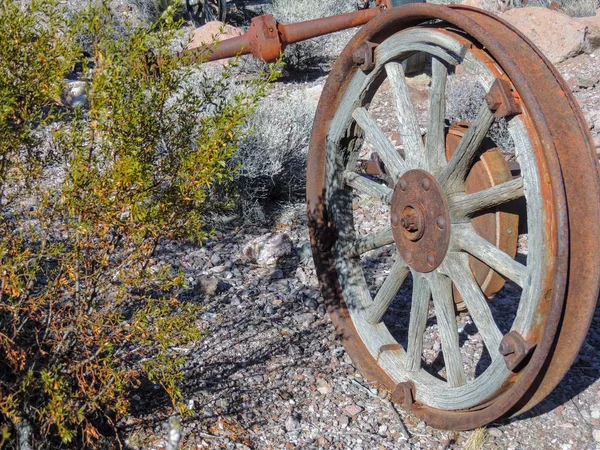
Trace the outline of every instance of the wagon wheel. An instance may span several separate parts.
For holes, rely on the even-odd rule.
[[[226,22],[227,12],[226,0],[186,0],[186,6],[192,20],[196,26],[200,26],[208,22],[217,20],[222,22]]]
[[[418,4],[391,9],[366,25],[347,46],[332,69],[319,104],[309,151],[307,192],[309,223],[315,263],[330,316],[351,358],[366,377],[392,393],[392,398],[435,427],[467,430],[529,409],[547,395],[567,372],[586,334],[595,307],[599,280],[600,192],[592,142],[579,109],[559,75],[529,41],[500,19],[468,7],[446,7]],[[453,149],[447,151],[453,124],[448,112],[446,90],[463,79],[475,83],[482,92],[469,124]],[[510,217],[515,202],[525,202],[526,235],[521,236],[521,253],[514,259],[514,243],[482,237],[490,225],[474,226],[481,216]],[[505,148],[497,151],[488,166],[499,173],[491,185],[472,190],[466,185],[483,159],[483,141],[505,126]],[[412,99],[408,79],[409,57],[419,52],[429,78],[428,105],[424,120]],[[363,151],[376,150],[395,184],[391,187],[360,173],[357,162]],[[395,104],[397,143],[377,119],[377,100],[386,97]],[[491,291],[477,275],[472,260],[490,269],[499,282]],[[511,179],[501,151],[511,151],[520,167],[520,176]],[[511,221],[497,222],[495,234],[516,234],[519,228]],[[458,292],[468,311],[459,316],[454,305]],[[467,357],[466,347],[475,346],[475,358]],[[366,219],[355,216],[355,211],[363,209]],[[513,307],[512,316],[503,309]]]

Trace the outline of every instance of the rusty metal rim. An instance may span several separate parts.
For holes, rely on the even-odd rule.
[[[349,44],[335,64],[321,99],[312,135],[308,166],[307,202],[311,239],[314,245],[333,232],[333,226],[328,222],[324,202],[324,143],[330,120],[353,70],[352,52],[362,41],[380,42],[394,32],[431,20],[442,20],[474,37],[498,62],[515,85],[534,121],[545,155],[554,209],[554,226],[552,230],[557,256],[552,293],[543,336],[529,364],[515,381],[514,385],[498,398],[474,411],[449,412],[416,405],[412,411],[432,425],[440,428],[467,429],[482,425],[515,410],[515,406],[528,408],[541,398],[534,393],[550,390],[566,371],[584,336],[579,331],[576,343],[563,352],[554,348],[554,338],[563,314],[563,306],[568,278],[569,244],[568,226],[569,220],[565,194],[577,189],[577,181],[572,174],[583,169],[592,185],[590,198],[578,201],[571,192],[568,200],[576,204],[575,210],[581,213],[581,204],[588,201],[597,206],[598,190],[595,170],[591,181],[589,175],[590,169],[582,168],[581,162],[574,167],[561,167],[564,158],[559,158],[556,147],[567,148],[573,138],[585,147],[589,140],[581,126],[581,119],[572,99],[555,73],[524,38],[496,18],[468,8],[451,8],[420,4],[403,6],[387,12],[364,27]],[[341,294],[330,252],[315,252],[314,256],[324,296],[329,303],[331,316],[355,362],[368,378],[375,379],[390,390],[394,388],[388,376],[384,374],[364,351],[349,320],[348,313],[340,302]],[[519,69],[519,63],[529,59],[536,63],[545,83],[555,86],[546,95],[558,94],[567,101],[559,102],[562,114],[558,116],[575,130],[571,134],[565,133],[563,128],[557,133],[552,132],[558,118],[546,116],[548,112],[539,103],[530,74],[523,74]],[[598,290],[597,276],[591,282],[592,287],[577,289],[571,276],[569,288],[569,303],[571,311],[582,302],[589,306],[591,296],[595,300]],[[563,364],[555,358],[546,364],[551,352],[568,356],[568,364]],[[515,62],[515,53],[506,52],[515,42],[528,44],[525,49],[520,48]],[[596,250],[592,262],[584,265],[597,275],[597,246],[591,246]],[[571,244],[579,261],[587,255],[583,248]],[[566,317],[557,340],[568,335],[565,325],[573,321]],[[561,178],[563,173],[568,174],[568,181],[576,187],[564,187]],[[577,294],[583,299],[571,298],[573,293]],[[597,220],[597,210],[591,213]],[[579,230],[579,235],[585,234],[585,230]],[[597,230],[600,219],[594,225]]]

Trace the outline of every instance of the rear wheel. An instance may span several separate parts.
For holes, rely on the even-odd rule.
[[[316,266],[331,316],[352,359],[366,377],[391,391],[394,399],[434,426],[466,430],[531,407],[552,389],[568,369],[584,337],[592,315],[598,292],[598,208],[599,189],[591,141],[572,97],[546,60],[521,36],[498,19],[470,9],[412,5],[388,11],[364,27],[343,52],[327,81],[315,120],[308,165],[308,211]],[[359,160],[373,150],[385,166],[386,180],[363,174]],[[356,69],[355,60],[374,47],[374,66]],[[586,265],[586,270],[569,271],[574,262]],[[525,204],[520,227],[515,211]],[[513,178],[507,159],[520,170]],[[516,253],[519,228],[526,226]],[[411,80],[407,72],[416,70],[423,73]],[[389,120],[389,104],[393,105],[393,124]],[[589,246],[574,243],[573,238],[585,240]],[[502,49],[520,49],[509,56]]]
[[[225,22],[227,17],[227,11],[226,0],[186,0],[186,5],[189,15],[196,26],[200,26],[211,21],[218,21]]]

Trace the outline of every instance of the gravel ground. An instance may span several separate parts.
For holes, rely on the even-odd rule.
[[[183,269],[192,287],[181,295],[203,303],[205,309],[200,321],[206,337],[192,347],[179,350],[189,355],[184,385],[185,399],[195,412],[182,420],[182,439],[180,448],[191,449],[480,449],[600,449],[600,364],[597,355],[600,350],[600,313],[596,313],[592,326],[578,358],[569,372],[552,394],[525,415],[493,424],[486,428],[469,432],[449,432],[432,429],[407,412],[394,408],[384,393],[370,387],[353,366],[335,334],[322,302],[311,260],[303,203],[273,208],[270,226],[229,225],[202,247],[169,245],[161,256]],[[135,399],[132,416],[122,424],[130,448],[168,448],[167,439],[170,431],[167,399],[142,391]],[[566,61],[559,68],[580,102],[596,143],[600,147],[600,54],[582,56]],[[250,240],[273,231],[287,232],[293,243],[293,252],[275,267],[264,268],[243,260],[242,249]],[[378,268],[390,263],[391,251],[384,249],[370,256],[368,275],[376,278]],[[365,227],[371,227],[372,210],[381,206],[361,204],[354,213]],[[325,80],[322,74],[302,81],[309,95],[317,95]],[[432,360],[440,349],[432,327],[429,343],[424,344]],[[479,358],[475,340],[468,353],[472,358]],[[470,318],[463,315],[459,326],[468,329]],[[289,82],[279,84],[274,90],[285,89]]]

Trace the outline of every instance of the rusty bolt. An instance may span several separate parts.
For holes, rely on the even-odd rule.
[[[404,255],[405,262],[410,263],[412,260],[412,255],[411,251],[406,251]]]
[[[446,225],[446,221],[445,218],[441,215],[439,216],[438,216],[436,221],[437,225],[440,229],[444,229]]]
[[[399,182],[399,186],[402,191],[405,191],[407,188],[407,181],[403,179],[402,178]]]
[[[430,180],[428,178],[424,178],[422,181],[422,188],[426,191],[428,191],[430,188]]]
[[[507,368],[515,373],[520,370],[523,362],[528,356],[534,348],[534,345],[529,344],[518,332],[513,330],[506,334],[503,338],[498,349],[500,354],[504,357]]]
[[[402,382],[397,384],[391,394],[391,398],[394,403],[401,405],[404,409],[410,410],[414,402],[415,394],[415,388],[413,382]]]
[[[513,116],[522,112],[520,107],[515,100],[512,94],[512,89],[510,84],[508,81],[501,79],[496,79],[486,97],[486,101],[490,110],[494,112],[494,116],[498,118]]]
[[[396,227],[398,224],[399,220],[397,216],[395,214],[391,216],[391,220],[392,226]]]
[[[427,259],[428,263],[430,266],[434,266],[436,262],[435,255],[434,251],[429,251],[428,254]]]
[[[375,56],[374,51],[378,44],[373,43],[368,41],[364,41],[356,47],[352,53],[352,57],[355,64],[359,65],[361,70],[366,71],[372,70],[375,66]]]

